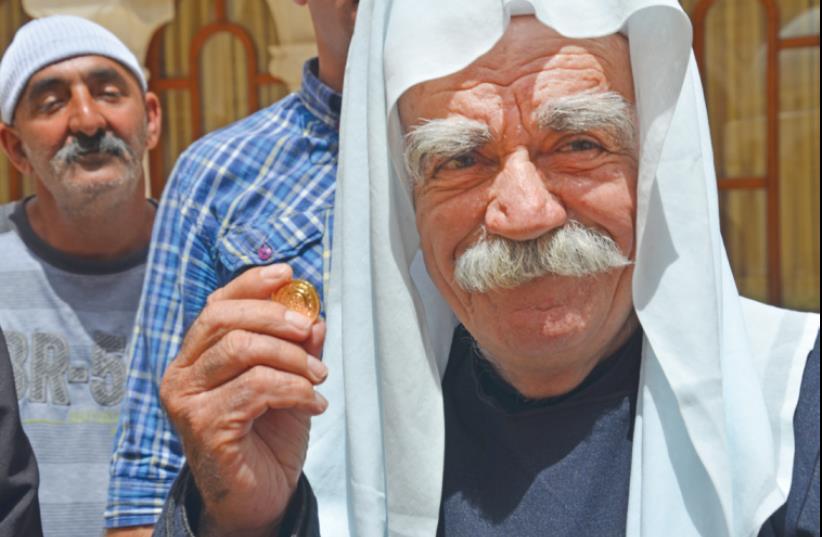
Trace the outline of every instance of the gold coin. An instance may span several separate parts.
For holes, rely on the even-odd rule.
[[[320,311],[320,298],[314,286],[308,281],[297,279],[290,282],[281,288],[272,295],[273,300],[282,304],[287,308],[303,315],[314,321],[318,318]]]

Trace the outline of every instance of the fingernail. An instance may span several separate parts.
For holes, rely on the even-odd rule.
[[[328,401],[317,391],[315,390],[314,394],[314,398],[317,405],[321,408],[321,412],[323,412],[327,409],[328,405]]]
[[[313,323],[309,318],[303,315],[298,313],[291,310],[287,310],[284,315],[284,319],[291,324],[297,328],[302,330],[306,330],[310,328]]]
[[[288,272],[288,266],[283,264],[274,264],[265,267],[260,273],[262,278],[266,280],[271,280],[278,281],[282,279],[287,276]]]
[[[313,374],[318,381],[322,381],[327,377],[328,373],[328,369],[326,365],[314,356],[308,355],[308,367],[309,371]]]

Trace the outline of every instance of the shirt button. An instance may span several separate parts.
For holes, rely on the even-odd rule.
[[[272,257],[273,251],[266,243],[258,248],[257,254],[261,260],[266,261]]]

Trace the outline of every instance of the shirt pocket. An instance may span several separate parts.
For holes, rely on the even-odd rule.
[[[325,212],[295,212],[282,214],[267,221],[257,222],[249,222],[233,225],[217,244],[217,254],[224,271],[221,278],[223,284],[249,267],[286,262],[301,255],[304,250],[322,243],[325,225]]]

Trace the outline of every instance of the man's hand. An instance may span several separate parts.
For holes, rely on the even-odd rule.
[[[212,294],[206,307],[188,331],[180,352],[165,373],[161,388],[161,399],[182,440],[188,463],[204,502],[204,516],[211,535],[269,535],[279,524],[300,477],[308,444],[310,417],[321,413],[328,407],[325,400],[314,387],[325,380],[327,369],[318,359],[324,338],[325,324],[321,321],[315,323],[271,300],[270,295],[291,279],[291,269],[284,264],[248,270],[225,287]]]

